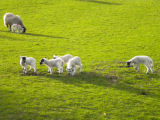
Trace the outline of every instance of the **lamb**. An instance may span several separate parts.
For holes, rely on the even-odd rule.
[[[150,70],[153,74],[153,61],[150,57],[146,56],[136,56],[134,57],[128,61],[127,62],[127,67],[131,67],[133,65],[136,71],[138,72],[139,70],[139,64],[144,64],[146,66],[147,70],[146,74],[148,74]]]
[[[22,33],[23,32],[23,28],[20,26],[22,25],[14,24],[12,26],[12,32],[17,33]]]
[[[55,59],[59,57],[63,60],[66,65],[67,63],[69,60],[69,59],[73,58],[72,55],[68,54],[67,54],[63,56],[57,56],[53,55],[53,59]]]
[[[36,60],[32,57],[20,56],[20,64],[25,75],[27,72],[27,66],[30,66],[29,72],[30,71],[33,69],[34,69],[34,73],[36,73]]]
[[[51,75],[53,71],[53,67],[57,67],[58,69],[58,73],[60,73],[58,74],[63,73],[63,65],[64,63],[62,59],[60,58],[48,60],[46,58],[42,58],[40,62],[40,65],[45,64],[46,64],[47,68],[48,66],[48,71]]]
[[[72,58],[68,61],[66,71],[67,69],[68,74],[74,76],[76,74],[76,70],[77,68],[75,67],[79,66],[80,68],[80,72],[82,72],[82,68],[81,59],[77,56],[76,56]]]
[[[4,27],[5,25],[8,29],[9,30],[11,31],[11,27],[13,24],[17,24],[21,25],[21,26],[23,29],[22,33],[25,33],[26,32],[26,28],[23,23],[21,19],[18,15],[15,15],[11,13],[6,13],[3,18],[4,22]],[[10,30],[9,28],[10,26]]]

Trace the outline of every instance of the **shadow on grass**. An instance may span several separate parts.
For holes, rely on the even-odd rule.
[[[68,38],[56,36],[46,35],[41,34],[29,33],[25,33],[24,35],[32,36],[41,37],[56,38],[61,39],[68,39]]]
[[[65,72],[62,74],[55,73],[52,75],[46,72],[39,72],[37,76],[49,78],[51,81],[52,79],[60,81],[66,84],[72,84],[76,86],[87,88],[88,86],[88,84],[98,86],[105,87],[103,88],[110,87],[119,90],[128,92],[129,93],[140,95],[144,95],[147,97],[155,98],[159,99],[160,97],[160,95],[155,93],[158,91],[158,90],[149,89],[145,84],[148,80],[148,82],[152,80],[153,79],[160,78],[160,75],[156,74],[158,73],[152,74],[150,74],[146,75],[145,73],[141,73],[134,75],[133,74],[135,73],[121,73],[126,75],[127,76],[131,75],[127,80],[121,79],[125,77],[120,75],[119,76],[115,74],[102,74],[94,72],[88,72],[78,73],[77,75],[73,76],[68,76],[66,72]],[[138,84],[138,82],[135,84],[136,80],[140,80]],[[144,85],[142,80],[147,80],[145,81],[144,81]],[[144,86],[146,87],[141,87],[141,85]],[[154,90],[155,92],[154,94],[153,92]],[[133,82],[134,80],[135,82]]]
[[[41,34],[29,33],[24,33],[23,35],[29,36],[42,37],[54,38],[61,39],[68,39],[68,38],[56,36],[46,35]],[[15,34],[15,33],[8,31],[6,31],[0,30],[0,32],[3,32]]]
[[[112,5],[122,5],[119,3],[114,3],[102,1],[92,0],[77,0],[80,1],[85,2],[89,2],[101,4]]]

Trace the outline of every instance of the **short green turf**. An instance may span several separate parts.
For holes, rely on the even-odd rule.
[[[160,51],[160,0],[0,0],[0,88],[0,120],[160,120]],[[41,58],[46,57],[50,60],[53,55],[63,55],[68,53],[80,57],[83,65],[83,74],[78,73],[72,77],[68,75],[65,69],[63,74],[59,74],[55,68],[52,76],[47,72],[47,67],[39,64]],[[140,67],[140,72],[137,74],[133,68],[126,68],[125,62],[136,55],[149,55],[154,61],[154,74],[145,75],[146,69],[142,64]],[[8,31],[3,24],[3,15],[8,12],[19,15],[22,19],[27,29],[26,34],[16,34]],[[37,76],[30,72],[26,75],[23,75],[21,67],[19,63],[20,56],[30,56],[36,58],[37,62]]]

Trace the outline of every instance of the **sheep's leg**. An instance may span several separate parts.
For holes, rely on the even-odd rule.
[[[24,74],[27,74],[27,66],[25,66],[24,69]]]
[[[22,65],[22,70],[24,73],[24,67]]]
[[[53,68],[50,68],[50,74],[54,73],[53,72]]]
[[[153,74],[153,67],[150,66],[150,69]]]
[[[80,68],[80,73],[82,73],[82,71],[83,65],[81,63]]]
[[[50,68],[48,66],[48,73],[50,73]]]
[[[73,70],[72,74],[73,73],[72,75],[75,75],[76,73],[76,67],[74,67]]]
[[[150,70],[150,68],[148,64],[144,65],[146,66],[147,70],[146,74],[148,74]]]
[[[9,25],[10,27],[10,32],[11,30],[11,25]]]
[[[7,23],[6,27],[7,26],[8,31],[11,31],[9,29],[9,25]]]
[[[58,66],[59,74],[62,73],[63,73],[63,66],[60,66],[59,68]]]
[[[36,66],[34,66],[33,70],[34,68],[34,73],[38,72],[37,71]]]
[[[33,68],[31,65],[29,70],[30,72]]]
[[[137,73],[138,71],[139,73],[139,64],[135,64],[134,67]]]
[[[61,68],[61,73],[63,73],[63,65]]]

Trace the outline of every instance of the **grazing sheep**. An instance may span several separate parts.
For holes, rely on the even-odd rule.
[[[6,13],[3,18],[4,22],[4,27],[5,25],[8,29],[9,30],[11,31],[11,27],[13,24],[17,24],[21,25],[21,26],[23,29],[22,33],[25,33],[26,29],[26,28],[23,23],[21,19],[18,15],[15,15],[11,13]],[[10,30],[9,28],[10,26]]]
[[[13,24],[12,27],[12,32],[17,33],[22,33],[24,28],[21,27],[21,25],[15,24]]]
[[[150,57],[146,56],[136,56],[134,57],[128,61],[127,62],[127,67],[131,67],[133,65],[136,71],[138,72],[139,70],[139,64],[144,64],[146,66],[147,70],[146,74],[148,74],[150,70],[153,74],[153,61]]]
[[[81,59],[77,56],[75,57],[74,57],[69,60],[67,64],[67,68],[66,69],[69,75],[73,75],[72,76],[76,74],[76,68],[77,70],[76,66],[79,66],[80,68],[80,72],[82,72],[82,68]]]
[[[36,73],[36,60],[32,57],[20,56],[20,64],[22,67],[24,74],[28,73],[27,72],[27,66],[30,66],[29,72],[30,71],[33,69],[34,69],[34,73]]]
[[[59,57],[63,60],[66,65],[67,63],[69,60],[69,59],[73,58],[72,55],[68,54],[67,54],[63,56],[57,56],[53,55],[53,59],[55,59]]]
[[[46,64],[47,68],[48,66],[48,71],[51,75],[53,71],[53,67],[57,67],[58,69],[58,73],[63,73],[63,65],[64,63],[62,59],[60,58],[48,60],[45,58],[43,58],[42,60],[41,58],[40,65],[42,64]]]

